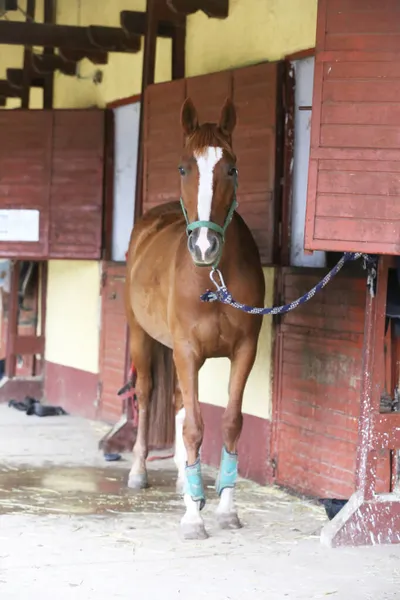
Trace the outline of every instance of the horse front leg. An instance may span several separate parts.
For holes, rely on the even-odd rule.
[[[238,471],[238,462],[237,445],[241,434],[243,421],[242,410],[243,393],[256,356],[257,343],[247,341],[236,350],[231,360],[231,369],[229,385],[229,398],[227,407],[224,413],[222,426],[224,447],[223,447],[219,472],[216,483],[216,490],[220,498],[219,504],[217,508],[217,519],[221,528],[226,528],[236,529],[241,527],[234,501],[234,492]]]
[[[175,445],[174,460],[178,473],[176,485],[176,490],[178,494],[184,494],[185,484],[185,469],[187,461],[187,455],[183,437],[183,426],[185,418],[185,409],[183,405],[183,400],[181,390],[180,390],[178,378],[176,378],[175,395]]]
[[[199,452],[203,437],[203,423],[198,395],[198,372],[202,364],[186,345],[181,348],[174,348],[174,358],[180,389],[182,396],[184,413],[180,413],[183,420],[183,439],[187,460],[185,468],[184,500],[186,511],[181,521],[180,527],[184,539],[192,540],[197,539],[203,539],[208,538],[200,512],[205,504],[205,497]]]

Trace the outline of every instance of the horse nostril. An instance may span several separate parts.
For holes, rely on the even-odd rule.
[[[188,236],[188,248],[191,253],[193,253],[195,249],[195,246],[192,234]]]
[[[219,241],[217,237],[215,236],[214,235],[210,241],[209,253],[211,254],[215,254],[219,249]]]

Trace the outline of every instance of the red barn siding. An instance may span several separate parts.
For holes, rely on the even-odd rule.
[[[400,6],[396,0],[345,0],[320,0],[318,7],[318,23],[313,105],[305,245],[307,249],[400,254],[400,186],[398,174],[400,170],[400,113],[398,102],[400,91],[400,34],[398,29]]]
[[[309,302],[284,316],[278,330],[277,357],[279,364],[276,388],[274,454],[277,460],[276,482],[299,492],[318,497],[348,498],[355,489],[355,469],[358,438],[358,425],[364,321],[365,279],[339,275],[329,286]],[[281,287],[284,303],[294,300],[314,286],[321,277],[321,272],[303,269],[283,269]],[[389,456],[385,454],[380,462],[380,490],[388,490],[389,480]]]
[[[200,122],[209,121],[217,123],[225,98],[232,97],[238,114],[238,123],[233,135],[233,147],[238,157],[239,183],[238,195],[239,205],[238,211],[251,229],[259,248],[263,264],[273,264],[275,212],[276,208],[275,186],[277,165],[276,156],[278,110],[278,89],[281,84],[281,74],[278,63],[263,63],[258,65],[150,86],[146,89],[145,106],[145,130],[144,189],[143,212],[161,203],[180,199],[180,182],[177,168],[184,140],[180,124],[180,110],[185,97],[191,97],[198,111]]]

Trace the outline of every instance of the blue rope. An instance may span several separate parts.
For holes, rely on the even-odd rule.
[[[371,256],[361,253],[357,253],[345,252],[338,262],[320,282],[300,298],[288,304],[276,307],[264,308],[253,307],[239,302],[234,299],[228,290],[223,279],[221,272],[217,268],[211,271],[210,277],[217,289],[216,291],[207,290],[200,298],[202,302],[213,302],[218,301],[224,304],[229,305],[250,314],[268,315],[270,314],[274,315],[283,314],[291,311],[310,300],[317,293],[325,287],[337,274],[341,270],[345,263],[356,260],[363,256],[364,262],[364,267],[372,261]],[[373,284],[374,274],[369,276],[368,281],[371,293],[373,293]],[[217,282],[214,277],[215,273],[219,276],[220,283]]]

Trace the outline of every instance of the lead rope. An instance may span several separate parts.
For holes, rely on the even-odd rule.
[[[222,303],[233,307],[249,314],[268,315],[270,314],[275,315],[287,313],[310,300],[332,280],[343,267],[345,263],[357,260],[362,257],[364,262],[363,267],[368,271],[367,284],[370,293],[373,298],[375,291],[375,282],[377,270],[377,258],[366,254],[346,252],[337,263],[322,280],[315,285],[312,289],[298,299],[288,304],[276,307],[268,307],[263,308],[253,307],[239,302],[234,299],[226,287],[223,277],[219,269],[213,268],[210,274],[210,278],[216,287],[216,291],[207,290],[200,298],[202,302],[213,302],[218,301]],[[219,281],[214,278],[217,276]]]

